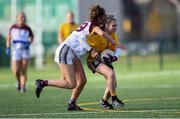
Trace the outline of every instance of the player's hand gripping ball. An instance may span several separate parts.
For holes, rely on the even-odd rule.
[[[117,59],[117,58],[112,50],[107,49],[105,50],[101,53],[101,58],[104,63],[111,63],[118,60]]]

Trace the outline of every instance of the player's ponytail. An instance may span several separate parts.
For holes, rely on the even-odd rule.
[[[98,5],[93,5],[90,10],[90,16],[89,17],[90,21],[96,23],[96,25],[100,26],[98,25],[104,25],[106,21],[106,16],[105,9]]]

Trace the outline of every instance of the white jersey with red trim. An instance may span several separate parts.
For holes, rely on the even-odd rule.
[[[92,23],[88,21],[85,22],[78,27],[75,31],[73,31],[71,35],[81,36],[89,33],[91,29],[92,25]]]
[[[85,35],[89,34],[94,26],[91,22],[87,21],[86,22],[79,26],[76,31],[73,31],[68,38],[64,41],[76,54],[78,56],[84,55],[87,51],[91,49],[91,47],[87,44],[86,40]]]
[[[12,25],[9,31],[9,35],[11,36],[12,42],[12,47],[16,49],[22,48],[23,47],[27,45],[28,43],[29,45],[29,37],[33,37],[33,34],[31,28],[29,26],[25,25],[21,27],[15,24],[13,25]]]
[[[33,37],[33,34],[31,28],[27,25],[25,25],[21,27],[15,24],[13,25],[12,25],[9,31],[9,34],[11,38],[11,43],[12,49],[11,53],[13,61],[14,60],[29,59],[30,57],[29,44],[30,46],[29,37]]]

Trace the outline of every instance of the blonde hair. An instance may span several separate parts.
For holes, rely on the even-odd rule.
[[[20,16],[18,15],[23,15],[25,18],[25,23],[27,21],[26,14],[21,10],[17,13],[16,17]]]
[[[108,16],[107,14],[106,23],[107,24],[108,24],[112,22],[113,21],[117,21],[117,20],[114,16],[113,14],[109,14]]]

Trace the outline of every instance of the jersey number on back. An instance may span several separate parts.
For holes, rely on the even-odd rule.
[[[83,23],[82,25],[78,27],[76,31],[79,32],[85,29],[88,24],[89,23]]]

